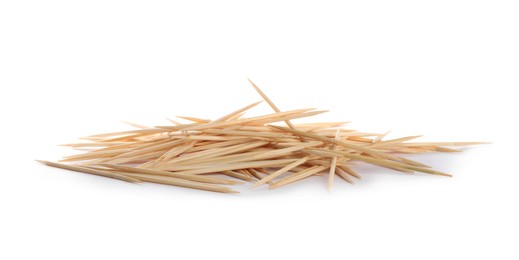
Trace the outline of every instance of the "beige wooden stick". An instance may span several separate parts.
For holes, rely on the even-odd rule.
[[[338,166],[336,170],[337,175],[341,177],[342,179],[351,184],[355,184],[354,183],[349,176],[348,173],[339,167]]]
[[[251,188],[254,188],[264,184],[283,174],[304,163],[308,160],[308,157],[304,157],[292,163],[269,175],[263,178],[251,186]]]
[[[305,178],[315,174],[321,171],[326,169],[328,167],[322,166],[314,166],[302,172],[297,173],[282,180],[270,186],[271,189],[277,188],[294,182]]]
[[[259,87],[253,82],[249,79],[248,80],[257,92],[271,107],[275,112],[280,113],[281,113],[281,111]],[[288,120],[285,121],[285,122],[290,128],[295,129],[294,125]]]
[[[358,179],[359,179],[363,178],[356,172],[352,169],[346,165],[344,164],[340,164],[342,165],[338,165],[338,168],[343,170],[346,173]]]
[[[226,187],[219,186],[214,184],[210,184],[195,182],[187,180],[180,179],[163,176],[158,176],[145,174],[131,173],[126,173],[127,176],[136,179],[143,181],[162,184],[171,185],[188,188],[202,190],[217,192],[226,193],[238,193],[238,192]]]
[[[206,183],[221,184],[236,184],[236,181],[227,180],[219,178],[207,176],[186,174],[182,173],[154,170],[139,168],[120,165],[110,164],[99,164],[102,166],[129,173],[139,173],[144,174],[165,176],[193,181]]]
[[[212,120],[198,118],[194,117],[182,116],[176,116],[177,118],[184,119],[195,123],[199,123],[203,124],[208,123]]]
[[[386,132],[385,133],[380,135],[373,139],[372,143],[376,143],[380,141],[390,133],[391,132],[390,130]]]
[[[136,178],[132,178],[121,174],[93,169],[88,169],[90,168],[78,166],[52,162],[49,161],[37,160],[39,162],[53,167],[65,169],[80,172],[106,177],[117,179],[129,182],[142,182]]]
[[[419,136],[410,136],[401,138],[393,139],[394,140],[380,141],[375,143],[369,146],[372,148],[375,147],[380,147],[395,144],[401,143],[414,139],[421,137],[421,135],[417,135]]]
[[[150,128],[150,127],[135,123],[126,121],[123,121],[123,123],[134,127],[140,129],[146,129]]]
[[[243,180],[249,182],[253,182],[253,178],[245,174],[239,172],[233,171],[222,171],[221,174],[227,175],[227,176]]]
[[[262,102],[263,101],[259,101],[246,106],[240,109],[226,115],[212,122],[216,122],[214,123],[226,121],[232,118],[236,115],[240,114],[256,106]]]

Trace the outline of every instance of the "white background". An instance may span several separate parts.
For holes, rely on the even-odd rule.
[[[271,1],[182,1],[25,1],[0,1],[0,97],[2,166],[0,184],[0,259],[409,259],[518,259],[519,177],[517,166],[517,95],[513,93],[519,85],[519,9],[517,1]],[[459,154],[430,154],[411,157],[454,175],[453,179],[419,174],[411,176],[373,167],[360,167],[364,177],[353,186],[337,180],[333,192],[326,192],[326,178],[316,177],[276,190],[241,188],[241,195],[225,195],[151,184],[135,185],[109,179],[55,169],[38,164],[33,159],[56,160],[73,152],[56,146],[90,134],[127,129],[122,120],[152,125],[168,124],[165,118],[183,115],[214,118],[260,99],[247,82],[249,76],[284,110],[311,107],[332,110],[314,120],[352,120],[351,128],[379,132],[394,130],[390,136],[425,134],[424,141],[490,141],[494,144],[470,148]],[[271,111],[264,103],[255,113]]]

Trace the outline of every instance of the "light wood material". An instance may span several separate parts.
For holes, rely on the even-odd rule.
[[[347,182],[353,183],[353,178],[360,179],[361,175],[353,169],[358,163],[367,163],[410,174],[417,172],[443,176],[452,175],[434,170],[430,166],[405,158],[399,155],[435,152],[460,152],[452,146],[462,146],[484,144],[480,142],[413,142],[418,136],[407,136],[383,141],[389,132],[381,134],[369,132],[362,132],[343,127],[347,122],[315,122],[296,124],[290,120],[314,116],[327,111],[320,111],[310,108],[281,111],[272,101],[256,84],[249,80],[254,89],[276,113],[247,117],[245,113],[258,105],[262,101],[249,104],[214,120],[190,116],[179,116],[185,123],[169,120],[172,124],[150,127],[132,123],[126,123],[138,129],[100,134],[82,138],[85,142],[63,145],[87,151],[61,159],[61,163],[45,161],[39,161],[49,166],[132,182],[152,182],[208,191],[228,193],[237,193],[224,185],[237,185],[252,181],[251,189],[266,184],[273,188],[282,187],[314,175],[328,177],[327,190],[332,189],[336,175]],[[279,126],[284,122],[288,127]]]

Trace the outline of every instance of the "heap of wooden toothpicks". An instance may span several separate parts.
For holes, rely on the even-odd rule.
[[[236,193],[228,186],[251,182],[253,187],[267,185],[272,189],[296,182],[312,176],[328,176],[328,190],[332,187],[336,175],[345,181],[352,183],[355,178],[360,180],[360,175],[351,168],[357,161],[375,165],[406,173],[420,172],[434,175],[449,176],[451,175],[437,171],[424,164],[399,156],[398,154],[414,154],[434,151],[441,152],[459,152],[448,147],[481,144],[476,142],[408,142],[418,136],[412,136],[389,140],[384,140],[385,134],[366,133],[342,128],[343,122],[323,122],[300,124],[291,123],[291,120],[313,116],[326,112],[312,109],[302,109],[287,111],[282,111],[251,81],[253,87],[272,108],[275,112],[263,116],[245,117],[245,112],[261,102],[254,103],[214,120],[207,120],[191,117],[181,117],[190,123],[179,123],[172,120],[172,125],[149,127],[134,125],[140,129],[95,135],[84,138],[90,142],[68,144],[67,146],[89,150],[82,154],[65,157],[60,163],[45,161],[40,161],[50,166],[112,178],[130,182],[149,182],[223,193]]]

